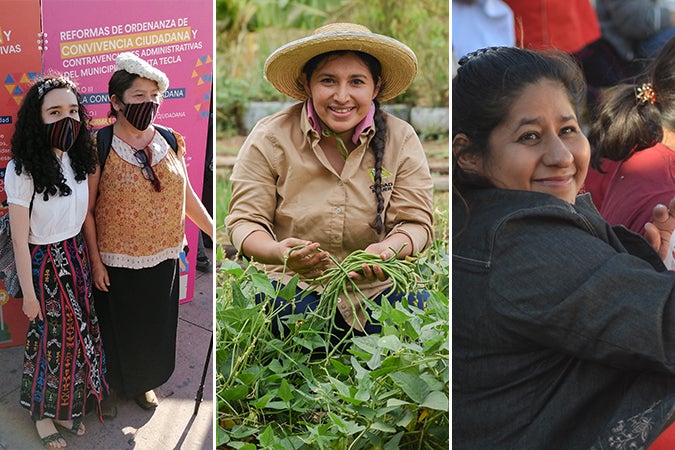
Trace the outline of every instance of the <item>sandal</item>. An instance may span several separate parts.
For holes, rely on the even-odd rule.
[[[155,409],[158,405],[158,401],[156,396],[153,390],[150,390],[146,392],[135,396],[134,399],[137,404],[142,408],[146,410],[150,410]]]
[[[43,437],[40,433],[37,422],[35,422],[36,430],[43,446],[48,449],[53,449],[64,448],[68,445],[62,434],[55,428],[53,420],[49,419],[42,419],[40,422],[43,420],[50,420],[54,432],[48,435]],[[54,443],[58,443],[58,446],[51,445]]]
[[[61,440],[64,442],[66,442],[61,433],[57,431],[57,432],[54,433],[43,438],[40,438],[41,440],[42,445],[46,448],[51,449],[61,448],[65,448],[65,446],[61,447],[55,447],[49,444],[56,441]]]
[[[67,421],[52,420],[55,424],[66,429],[70,433],[77,436],[83,436],[86,432],[86,428],[85,428],[81,416],[70,420],[71,424],[68,426]]]

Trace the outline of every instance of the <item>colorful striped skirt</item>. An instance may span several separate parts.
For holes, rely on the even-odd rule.
[[[33,282],[44,320],[36,319],[30,322],[27,333],[20,396],[21,405],[30,410],[32,419],[53,418],[67,420],[84,416],[88,395],[94,395],[97,405],[108,389],[104,376],[105,363],[98,321],[93,302],[91,274],[86,244],[81,234],[60,242],[43,245],[30,245],[32,260]]]

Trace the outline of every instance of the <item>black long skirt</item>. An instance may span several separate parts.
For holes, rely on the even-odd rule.
[[[153,267],[142,269],[131,269],[111,267],[106,266],[110,280],[109,292],[95,291],[96,304],[107,363],[107,372],[106,377],[112,389],[123,398],[130,398],[157,387],[166,382],[174,372],[179,298],[179,266],[177,260],[167,260]]]

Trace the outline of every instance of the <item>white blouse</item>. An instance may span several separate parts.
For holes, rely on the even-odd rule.
[[[42,194],[34,193],[34,186],[32,177],[23,170],[21,175],[16,175],[14,160],[10,160],[6,168],[4,183],[8,203],[30,208],[32,198],[33,203],[30,215],[30,227],[28,243],[42,245],[61,241],[71,238],[80,232],[86,216],[88,205],[88,184],[86,180],[77,183],[68,154],[64,152],[60,161],[62,173],[66,183],[71,188],[72,192],[69,196],[50,196],[48,201],[44,201]]]

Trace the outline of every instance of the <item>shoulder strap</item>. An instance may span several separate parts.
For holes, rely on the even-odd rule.
[[[113,126],[109,125],[98,130],[97,135],[97,148],[100,167],[100,172],[102,172],[111,148],[113,133]],[[160,125],[152,124],[155,128],[162,136],[176,153],[178,153],[178,143],[172,129]]]
[[[164,138],[169,144],[176,154],[178,152],[178,146],[177,141],[172,129],[170,128],[155,124],[152,124],[155,128]]]
[[[98,130],[96,136],[98,157],[100,166],[100,172],[102,172],[111,147],[113,131],[113,126],[109,125]]]

